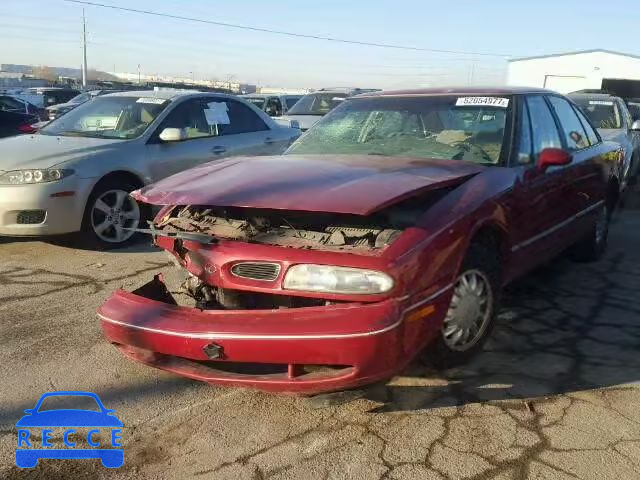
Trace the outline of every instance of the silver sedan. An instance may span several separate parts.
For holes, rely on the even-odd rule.
[[[282,153],[300,134],[299,130],[278,125],[268,115],[249,103],[234,96],[214,93],[194,93],[174,90],[115,93],[97,98],[78,107],[50,123],[35,135],[26,135],[0,140],[0,236],[39,236],[83,231],[89,239],[103,246],[125,243],[148,213],[128,195],[130,191],[191,167],[234,155],[272,155]]]

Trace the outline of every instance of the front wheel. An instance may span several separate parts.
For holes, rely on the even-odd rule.
[[[438,338],[434,345],[428,347],[427,355],[438,368],[449,368],[465,362],[482,347],[493,327],[500,296],[500,268],[498,254],[482,244],[471,246],[454,285],[450,304]]]
[[[132,240],[135,233],[132,229],[139,228],[145,217],[145,211],[129,193],[136,189],[134,185],[112,182],[107,182],[94,190],[87,203],[83,224],[83,230],[89,241],[105,248],[112,248],[121,246]]]

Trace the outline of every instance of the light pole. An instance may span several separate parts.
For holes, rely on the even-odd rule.
[[[142,83],[141,82],[141,65],[139,64],[137,65],[138,73],[138,84]]]

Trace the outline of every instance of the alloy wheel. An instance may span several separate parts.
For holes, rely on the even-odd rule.
[[[109,243],[122,243],[129,239],[135,232],[128,229],[133,229],[138,227],[140,220],[140,209],[136,201],[124,190],[113,189],[104,192],[96,199],[92,207],[91,214],[91,223],[93,230],[98,238],[103,241]]]

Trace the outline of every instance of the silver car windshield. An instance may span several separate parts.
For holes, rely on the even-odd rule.
[[[511,110],[509,98],[471,97],[471,103],[462,103],[468,99],[451,96],[435,96],[431,97],[384,97],[347,100],[330,112],[287,150],[286,154],[362,154],[392,156],[409,156],[419,158],[460,160],[490,165],[498,165],[503,144],[506,121]]]
[[[83,136],[97,138],[124,139],[131,139],[142,135],[149,126],[168,105],[168,100],[156,98],[152,96],[145,97],[103,96],[81,105],[55,120],[40,130],[41,134],[61,136]]]
[[[595,98],[572,98],[575,102],[583,111],[596,128],[607,129],[618,129],[622,128],[620,109],[614,100],[603,100]]]

